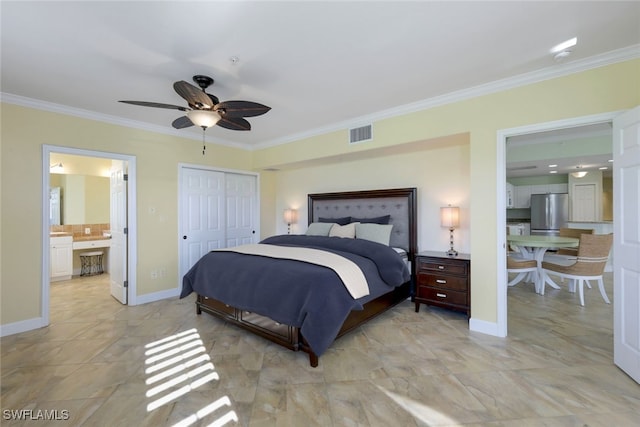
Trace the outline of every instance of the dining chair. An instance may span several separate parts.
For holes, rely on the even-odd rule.
[[[559,264],[543,261],[542,264],[542,273],[545,277],[549,274],[553,274],[571,280],[569,284],[569,291],[574,292],[577,285],[579,293],[580,303],[584,307],[584,283],[593,280],[597,280],[599,289],[602,296],[606,303],[611,304],[604,289],[603,276],[604,271],[609,255],[613,241],[613,234],[598,235],[594,234],[581,234],[580,239],[577,256],[572,264]],[[543,279],[541,293],[544,296],[545,281]]]
[[[537,264],[535,260],[531,259],[517,259],[513,257],[508,255],[507,258],[507,273],[517,273],[515,278],[508,282],[508,286],[513,286],[517,284],[525,278],[529,274],[537,271]]]
[[[582,234],[594,234],[594,229],[589,229],[567,228],[559,228],[559,237],[571,237],[579,239]],[[577,256],[578,248],[560,248],[556,251],[555,255]]]

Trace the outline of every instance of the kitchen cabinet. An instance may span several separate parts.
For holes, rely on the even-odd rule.
[[[73,270],[73,240],[72,236],[62,236],[58,237],[50,237],[50,280],[51,282],[71,279]]]

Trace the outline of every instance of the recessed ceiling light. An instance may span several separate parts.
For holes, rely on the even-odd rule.
[[[609,168],[605,166],[606,167],[600,167],[599,170],[606,170]]]
[[[548,173],[552,174],[556,174],[557,172],[557,170],[553,170]]]
[[[575,38],[570,39],[555,46],[549,51],[552,53],[556,53],[564,51],[576,45],[577,43],[577,37],[573,37]]]
[[[612,163],[613,161],[613,159],[609,159],[608,162]]]
[[[547,166],[551,168],[553,167],[557,167],[557,164],[551,164]]]

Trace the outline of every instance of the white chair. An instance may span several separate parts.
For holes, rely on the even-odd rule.
[[[517,259],[511,256],[507,256],[507,273],[517,273],[515,278],[508,282],[508,286],[513,286],[517,284],[524,279],[528,275],[537,271],[537,264],[535,260],[529,259]]]
[[[542,273],[545,277],[549,274],[553,274],[571,280],[569,287],[570,292],[575,292],[576,285],[578,287],[580,299],[580,304],[584,306],[584,285],[585,281],[589,287],[589,280],[597,280],[600,292],[605,302],[609,304],[610,302],[604,289],[603,274],[609,255],[613,240],[613,234],[600,235],[590,234],[581,234],[577,257],[573,263],[568,265],[564,265],[547,262],[542,261]],[[541,294],[544,295],[545,282],[543,279],[542,284]]]

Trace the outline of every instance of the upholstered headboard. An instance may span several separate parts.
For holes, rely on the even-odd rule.
[[[403,188],[399,189],[392,189],[313,194],[308,194],[308,223],[318,222],[319,218],[339,218],[349,216],[357,218],[371,218],[390,215],[389,224],[393,225],[390,242],[390,246],[401,248],[407,251],[412,259],[417,250],[417,217],[416,188]]]

